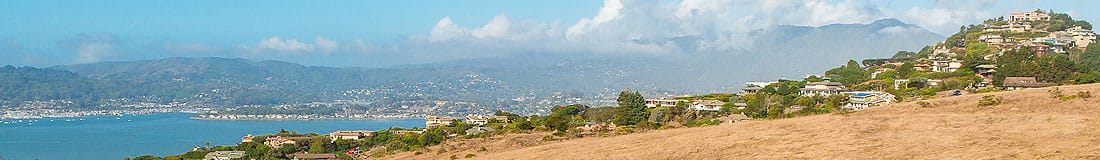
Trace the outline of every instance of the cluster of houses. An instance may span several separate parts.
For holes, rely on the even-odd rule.
[[[989,22],[983,24],[983,30],[977,37],[977,41],[997,49],[1031,47],[1037,56],[1052,54],[1067,54],[1070,49],[1083,49],[1097,40],[1096,34],[1092,31],[1081,26],[1072,26],[1064,30],[1049,32],[1043,28],[1036,28],[1034,24],[1051,20],[1051,16],[1046,13],[1038,11],[1010,13],[1005,21]],[[912,66],[918,71],[937,72],[954,72],[963,67],[962,61],[954,57],[965,52],[966,43],[950,44],[940,43],[932,46],[933,52],[920,60]],[[972,85],[976,87],[984,87],[991,86],[993,77],[997,70],[997,66],[985,64],[974,67],[975,74],[983,79],[980,83]],[[1030,77],[1018,77],[1023,79],[1013,78],[1011,81],[1020,81],[1024,83],[1008,83],[1003,87],[1009,90],[1042,86],[1049,86],[1049,83],[1029,82],[1025,80]],[[902,65],[903,61],[881,64],[885,66],[891,65],[894,67],[880,67],[872,74],[872,78],[882,73]],[[1047,34],[1043,37],[1031,38],[1026,36],[1010,35],[1016,33],[1030,33]],[[994,60],[1003,53],[995,53],[982,57],[987,60]]]
[[[690,105],[689,109],[704,111],[720,111],[721,109],[726,103],[722,101],[716,100],[700,100],[698,99],[689,101],[673,99],[645,99],[645,106],[649,108],[656,108],[660,106],[676,106],[676,103],[680,102],[689,104]]]
[[[842,84],[838,82],[832,82],[827,80],[820,82],[809,82],[802,88],[800,88],[799,95],[802,96],[821,96],[844,95],[849,99],[848,103],[841,107],[854,110],[861,110],[873,106],[887,105],[896,101],[893,94],[879,91],[847,91],[848,89]],[[747,82],[746,87],[742,88],[740,95],[753,94],[759,91],[764,86],[765,86],[779,82]],[[784,109],[784,112],[796,112],[806,107],[807,106],[791,106]],[[904,82],[908,80],[900,80]]]

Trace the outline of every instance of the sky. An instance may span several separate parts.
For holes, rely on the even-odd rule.
[[[946,1],[915,0],[895,1],[873,0],[762,0],[604,0],[507,1],[503,0],[454,1],[409,0],[405,1],[269,1],[249,0],[227,1],[208,0],[124,1],[117,0],[95,1],[17,0],[0,2],[0,65],[48,67],[58,65],[181,57],[236,57],[257,60],[279,60],[311,65],[377,67],[524,54],[640,54],[644,55],[718,53],[747,49],[753,47],[749,32],[777,25],[821,26],[831,24],[867,23],[884,18],[894,18],[946,36],[952,34],[961,26],[1019,11],[1042,9],[1068,13],[1076,19],[1100,23],[1100,2],[1085,0],[1047,1]],[[691,42],[693,49],[672,43],[676,38],[685,36],[705,37]]]

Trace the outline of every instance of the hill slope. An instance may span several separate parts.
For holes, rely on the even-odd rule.
[[[1064,101],[1053,98],[1047,89],[980,94],[929,100],[933,107],[922,107],[914,102],[896,104],[848,114],[822,115],[767,121],[757,121],[708,127],[666,130],[606,138],[586,138],[519,149],[476,153],[476,158],[489,159],[773,159],[1096,159],[1100,158],[1100,105],[1100,98],[1078,99]],[[1093,93],[1100,93],[1100,84],[1059,87],[1068,95],[1087,90]],[[985,95],[991,94],[1003,97],[1002,104],[995,106],[977,107],[977,102]],[[460,156],[468,153],[455,153]]]

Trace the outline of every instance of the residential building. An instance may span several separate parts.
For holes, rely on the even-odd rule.
[[[914,64],[913,66],[915,70],[920,71],[931,71],[932,69],[931,65],[925,64]]]
[[[245,156],[247,152],[243,151],[215,151],[213,152],[208,153],[204,156],[203,160],[228,160],[241,158]]]
[[[809,96],[820,95],[827,96],[839,93],[839,92],[845,88],[842,83],[836,82],[832,82],[827,81],[823,82],[811,82],[807,83],[805,87],[801,89],[799,95],[804,96]]]
[[[1039,82],[1035,77],[1005,77],[1002,87],[1003,86],[1005,90],[1018,90],[1032,88],[1037,88],[1048,87],[1058,85],[1054,83]]]
[[[254,137],[250,134],[245,135],[247,136],[242,137],[241,142],[242,143],[253,142]]]
[[[489,116],[473,115],[469,115],[467,116],[466,117],[466,122],[471,124],[484,125],[488,123],[492,120],[494,120],[507,123],[508,119],[507,116]]]
[[[1042,12],[1034,11],[1030,11],[1026,12],[1018,12],[1009,14],[1008,19],[1010,21],[1016,22],[1027,21],[1035,21],[1046,20],[1050,20],[1050,16],[1047,14]]]
[[[646,99],[645,102],[646,107],[651,108],[655,108],[659,106],[675,106],[677,102],[683,101],[684,100],[668,99]]]
[[[909,79],[898,79],[894,80],[894,89],[901,89],[902,86],[908,86],[911,80]],[[925,79],[923,82],[928,86],[938,86],[942,84],[943,82],[943,80],[930,79]]]
[[[747,103],[734,103],[735,104],[733,104],[735,108],[736,106],[736,109],[742,110],[746,108],[747,107]]]
[[[982,77],[983,81],[980,85],[983,86],[987,85],[992,83],[992,79],[996,70],[997,66],[990,64],[986,64],[984,65],[979,65],[975,67],[976,74],[981,77]]]
[[[985,43],[985,44],[993,46],[997,46],[1001,45],[1005,42],[1005,38],[1001,35],[999,34],[988,33],[980,35],[979,36],[979,42]]]
[[[740,92],[738,93],[741,95],[755,94],[756,93],[761,89],[764,87],[753,86],[750,86],[742,88]]]
[[[351,140],[356,140],[356,141],[369,136],[371,136],[375,133],[373,131],[361,130],[355,130],[351,131],[336,131],[329,134],[331,141],[334,141],[338,139]]]
[[[844,92],[842,93],[848,95],[848,104],[842,107],[843,108],[854,110],[862,110],[867,108],[871,106],[875,106],[886,105],[895,102],[894,95],[885,92],[873,91],[856,91],[854,92]]]
[[[1076,26],[1067,30],[1071,37],[1073,46],[1079,49],[1083,50],[1090,44],[1096,42],[1097,38],[1096,34],[1091,30],[1085,29],[1080,26]]]
[[[723,105],[726,103],[718,100],[697,100],[692,102],[694,111],[695,110],[708,111],[720,111]]]
[[[292,157],[292,160],[325,160],[336,159],[337,155],[329,153],[318,154],[302,153],[294,153],[287,157]]]
[[[442,126],[446,126],[450,125],[454,123],[459,120],[456,118],[437,116],[428,116],[426,119],[426,127],[429,128],[437,127]]]
[[[275,148],[280,148],[284,145],[289,144],[296,144],[297,141],[302,140],[307,140],[310,138],[308,137],[292,137],[277,136],[273,137],[269,137],[265,140],[264,144],[270,147]]]
[[[936,72],[954,72],[958,70],[958,69],[962,67],[962,63],[958,60],[952,59],[953,60],[937,61],[933,61],[933,63],[931,66],[933,71]]]

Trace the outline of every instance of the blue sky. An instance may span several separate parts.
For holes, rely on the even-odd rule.
[[[739,33],[781,24],[816,26],[838,23],[864,23],[883,18],[895,18],[946,35],[961,25],[978,23],[983,19],[1004,15],[1011,12],[1040,8],[1069,13],[1077,19],[1100,22],[1100,11],[1089,7],[1100,6],[1094,1],[899,1],[787,0],[765,1],[723,0],[644,1],[618,0],[596,1],[591,0],[519,1],[488,0],[470,1],[225,1],[42,1],[0,1],[0,64],[39,66],[172,57],[240,57],[258,60],[281,60],[311,65],[380,67],[405,64],[424,63],[467,57],[491,57],[532,51],[597,53],[612,52],[634,52],[654,54],[676,54],[662,46],[649,46],[625,42],[632,38],[692,34],[720,34],[733,36],[705,41],[722,44],[712,50],[746,48],[737,41]]]

